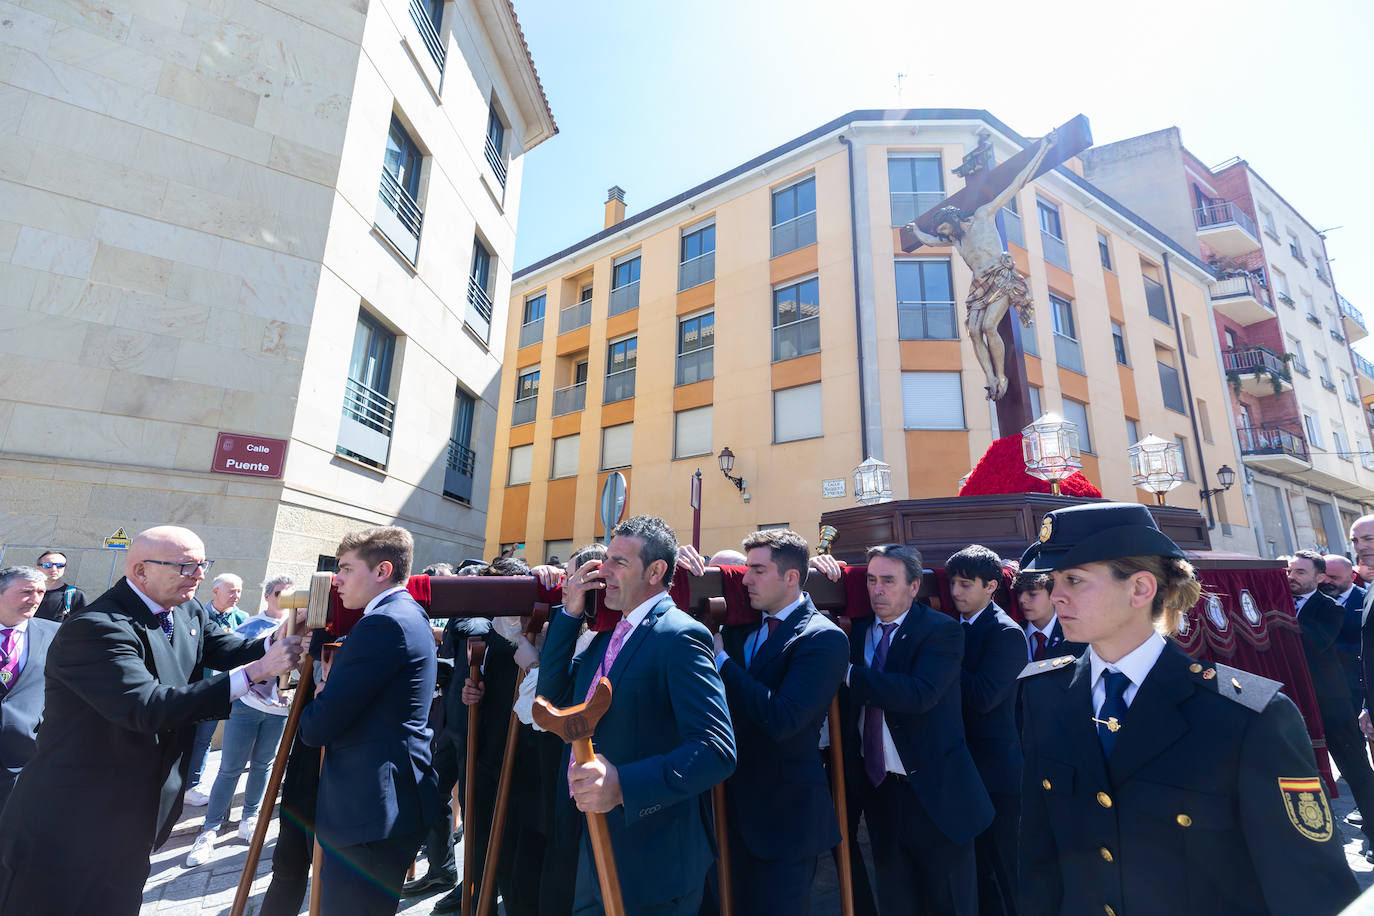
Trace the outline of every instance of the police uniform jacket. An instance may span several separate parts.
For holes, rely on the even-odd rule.
[[[1309,739],[1300,714],[1275,682],[1227,666],[1196,663],[1170,642],[1138,689],[1117,735],[1109,762],[1103,753],[1093,715],[1090,659],[1065,657],[1030,664],[1022,675],[1025,762],[1020,847],[1021,914],[1127,914],[1133,913],[1336,914],[1359,893],[1317,773]]]

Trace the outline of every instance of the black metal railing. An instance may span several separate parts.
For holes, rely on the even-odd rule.
[[[1338,296],[1338,300],[1341,313],[1344,317],[1348,318],[1362,329],[1367,330],[1367,328],[1364,317],[1361,311],[1352,304],[1343,296]]]
[[[1198,230],[1217,228],[1232,222],[1255,238],[1259,238],[1255,223],[1240,207],[1229,201],[1215,201],[1194,210],[1195,225]]]
[[[444,68],[446,51],[423,0],[411,0],[409,7],[410,16],[418,31],[425,46],[441,73]]]
[[[414,199],[389,170],[384,169],[379,189],[379,196],[382,201],[397,217],[406,230],[418,240],[422,226],[423,212]]]
[[[502,156],[501,151],[497,149],[488,134],[485,140],[485,159],[492,169],[500,185],[504,189],[507,178],[507,168]]]
[[[468,306],[466,321],[481,337],[483,341],[489,341],[490,327],[493,310],[491,298],[475,277],[470,277],[468,292]]]

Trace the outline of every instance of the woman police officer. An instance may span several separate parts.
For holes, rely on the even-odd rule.
[[[1146,507],[1134,504],[1098,504],[1058,510],[1045,516],[1039,538],[1022,559],[1022,569],[1052,575],[1052,599],[1066,639],[1091,645],[1078,660],[1069,655],[1031,663],[1021,675],[1025,758],[1020,846],[1021,914],[1261,913],[1314,915],[1338,912],[1359,893],[1316,770],[1309,737],[1300,714],[1276,682],[1221,665],[1197,663],[1165,638],[1202,592],[1185,554],[1157,528]]]

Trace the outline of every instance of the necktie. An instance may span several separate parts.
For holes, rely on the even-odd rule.
[[[622,617],[615,628],[604,655],[588,687],[584,702],[590,701],[601,678],[610,671],[626,639],[632,628],[627,618]],[[569,785],[571,782],[571,770],[575,761],[570,752],[569,763]],[[569,789],[570,798],[572,794],[570,784]]]
[[[756,631],[751,642],[751,646],[747,648],[745,662],[746,667],[751,664],[759,649],[776,631],[782,620],[775,616],[768,615],[763,619],[766,626],[766,634],[762,631]]]
[[[1121,672],[1108,670],[1104,674],[1106,697],[1097,717],[1098,732],[1105,756],[1109,759],[1119,730],[1128,708],[1124,698],[1124,693],[1131,683],[1129,677]],[[1114,723],[1117,729],[1111,728]]]
[[[174,627],[173,619],[171,610],[165,610],[156,613],[158,621],[170,644],[172,639]]]
[[[882,783],[887,774],[883,736],[883,709],[870,704],[865,711],[863,747],[866,774],[875,787]],[[890,644],[891,636],[896,627],[895,623],[881,623],[882,635],[874,652],[870,667],[876,671],[883,671]]]
[[[1035,645],[1032,660],[1037,661],[1041,660],[1045,657],[1047,645],[1047,636],[1042,632],[1037,631],[1034,634]]]
[[[0,686],[7,692],[19,672],[18,668],[22,651],[21,646],[22,634],[14,628],[5,629],[0,640],[0,653],[4,653],[3,663],[0,663]]]

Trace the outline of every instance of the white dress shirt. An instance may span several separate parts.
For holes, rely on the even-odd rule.
[[[883,718],[883,742],[885,767],[888,772],[907,777],[908,773],[894,744],[885,714]],[[865,640],[865,659],[870,668],[877,647],[882,637],[881,621],[875,617]],[[910,611],[906,611],[889,623],[897,624],[895,628],[891,630],[892,636],[889,641],[889,658],[891,650],[891,645]],[[861,711],[858,717],[858,726],[861,748],[866,716]]]
[[[232,703],[246,694],[251,686],[245,671],[245,666],[239,666],[229,672],[230,699]],[[145,604],[155,616],[173,610],[169,608],[164,608],[138,589],[134,583],[126,578],[126,582],[135,593]],[[174,622],[174,639],[177,630]],[[270,638],[270,634],[263,639]],[[189,638],[190,634],[186,634]]]
[[[746,665],[750,663],[768,637],[768,632],[766,626],[768,618],[777,618],[780,622],[779,626],[789,620],[807,597],[803,591],[796,600],[774,614],[764,616],[757,629],[746,638],[743,648]],[[726,652],[722,651],[715,654],[715,661],[718,671],[729,657]]]
[[[1305,594],[1301,595],[1295,597],[1296,613],[1300,614],[1307,601],[1308,601],[1317,590],[1315,589]]]
[[[1110,670],[1125,674],[1130,682],[1122,696],[1128,708],[1144,680],[1166,647],[1166,641],[1157,633],[1152,633],[1142,644],[1115,663],[1105,662],[1090,645],[1088,651],[1091,668],[1094,717],[1099,714],[1106,698],[1106,687],[1103,675]]]
[[[406,591],[406,585],[395,585],[381,592],[372,598],[367,604],[364,609],[364,616],[368,615],[374,612],[383,599],[399,591]]]

